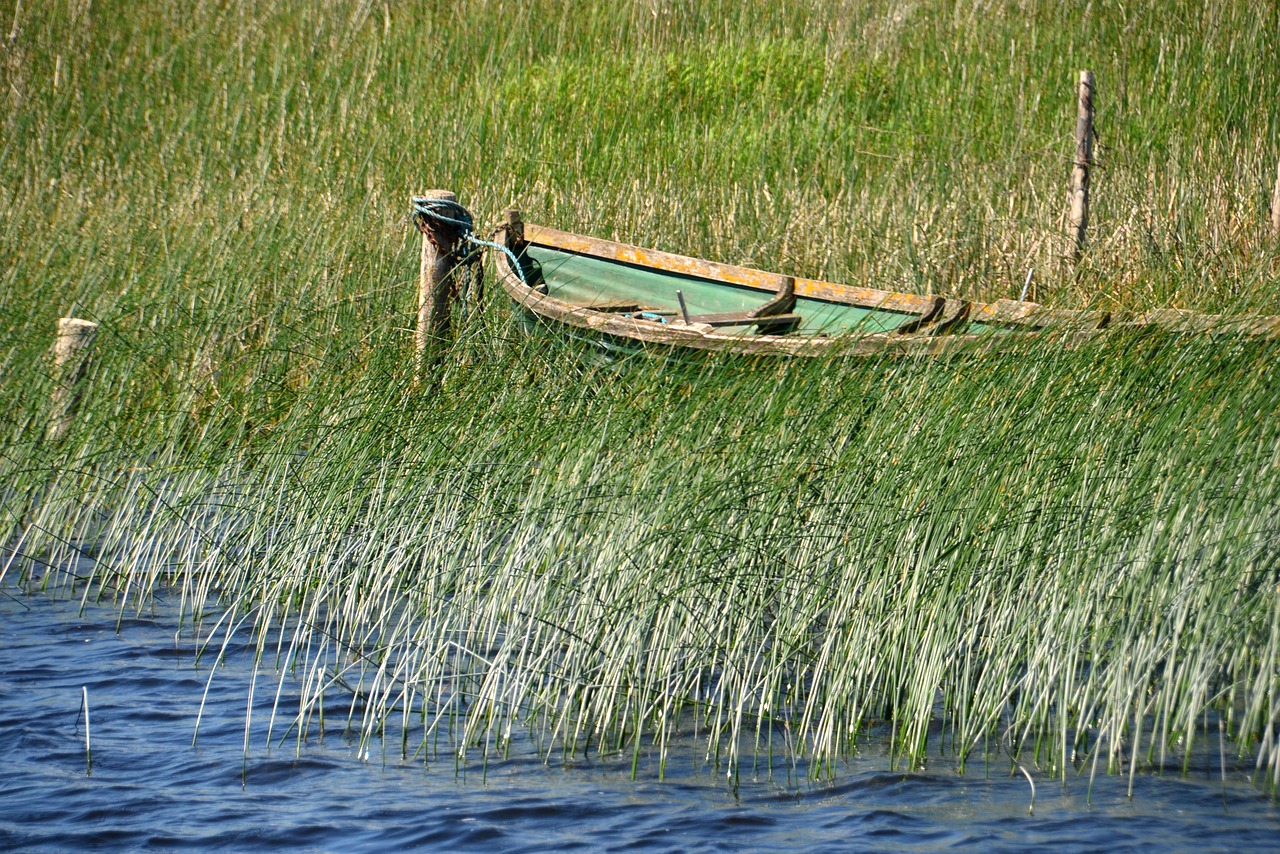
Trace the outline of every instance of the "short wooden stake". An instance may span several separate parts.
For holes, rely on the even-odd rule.
[[[504,213],[504,222],[503,226],[506,230],[507,236],[506,245],[514,251],[518,253],[524,242],[524,226],[521,213],[518,209],[507,209]]]
[[[53,347],[54,374],[56,384],[52,394],[52,411],[47,431],[49,440],[58,441],[65,436],[74,422],[81,395],[81,382],[85,373],[90,349],[98,328],[98,323],[76,318],[61,318],[58,323],[58,334]]]
[[[451,268],[447,260],[455,248],[452,230],[427,231],[420,228],[422,239],[420,262],[419,303],[415,340],[416,358],[416,376],[420,382],[424,380],[433,346],[446,340],[449,333],[450,316]],[[456,202],[457,198],[453,192],[445,190],[428,190],[415,197]]]
[[[1095,78],[1091,71],[1081,71],[1077,87],[1077,122],[1075,134],[1075,151],[1070,186],[1068,236],[1068,258],[1073,267],[1078,262],[1085,243],[1088,221],[1090,174],[1093,159]]]
[[[1271,206],[1271,227],[1273,236],[1280,239],[1280,162],[1278,162],[1275,185],[1273,191]]]

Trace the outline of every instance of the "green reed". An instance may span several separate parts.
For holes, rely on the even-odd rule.
[[[1270,58],[1277,13],[1247,4],[994,4],[634,4],[480,3],[458,10],[375,3],[280,4],[263,10],[62,3],[0,7],[15,36],[5,42],[0,293],[0,519],[7,581],[43,586],[50,564],[85,571],[77,592],[139,609],[160,590],[175,596],[211,656],[227,638],[250,636],[285,687],[270,739],[314,737],[339,696],[366,755],[499,754],[507,739],[531,733],[548,753],[667,751],[693,734],[733,773],[748,752],[806,757],[825,775],[862,739],[888,733],[905,762],[942,748],[964,758],[994,742],[1058,775],[1187,762],[1208,721],[1220,717],[1238,751],[1277,776],[1277,490],[1271,343],[1123,332],[1068,347],[1052,337],[997,353],[794,363],[620,358],[523,330],[497,298],[467,318],[432,383],[414,384],[411,353],[417,245],[407,226],[407,195],[434,185],[457,190],[483,223],[514,202],[534,221],[802,275],[983,298],[1016,296],[1032,267],[1034,296],[1055,305],[1277,312],[1276,247],[1264,228],[1280,130],[1263,106],[1279,82]],[[1090,247],[1074,277],[1059,262],[1076,71],[1098,74],[1100,146]],[[74,313],[102,323],[79,422],[61,444],[43,434],[52,382],[45,357],[57,316]]]

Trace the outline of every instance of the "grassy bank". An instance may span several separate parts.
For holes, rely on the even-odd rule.
[[[528,726],[553,750],[635,750],[694,728],[733,765],[751,733],[830,767],[862,734],[886,721],[906,758],[920,759],[942,721],[949,748],[963,754],[995,738],[1052,771],[1182,761],[1205,723],[1220,716],[1238,751],[1275,773],[1280,605],[1277,582],[1273,345],[1156,334],[1109,338],[1069,352],[1050,339],[1001,355],[808,363],[604,361],[572,344],[524,335],[496,300],[465,326],[432,395],[410,380],[417,247],[407,228],[408,193],[431,186],[455,188],[483,224],[513,202],[533,221],[719,259],[873,286],[989,298],[1016,296],[1034,266],[1036,298],[1052,305],[1280,312],[1277,246],[1265,231],[1280,134],[1268,97],[1280,87],[1271,53],[1278,12],[1251,4],[955,3],[612,5],[587,13],[570,4],[280,4],[264,9],[61,3],[35,9],[8,3],[0,164],[0,412],[6,580],[32,583],[88,545],[100,559],[82,590],[137,607],[159,586],[176,592],[203,633],[257,632],[265,664],[304,685],[298,733],[312,733],[322,694],[358,692],[362,739],[391,738],[416,755],[445,731],[486,752]],[[1100,141],[1091,243],[1078,276],[1064,275],[1059,259],[1078,69],[1097,73]],[[57,316],[74,313],[101,322],[81,420],[61,444],[44,438],[51,382],[46,355]]]

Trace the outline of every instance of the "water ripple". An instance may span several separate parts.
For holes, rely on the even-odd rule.
[[[164,618],[123,618],[106,608],[80,615],[78,604],[39,596],[18,602],[0,596],[0,816],[0,850],[305,850],[382,851],[390,849],[618,851],[857,850],[915,851],[979,850],[985,854],[1051,846],[1056,850],[1280,850],[1280,809],[1238,776],[1224,789],[1216,770],[1136,778],[1134,798],[1127,798],[1128,778],[1099,778],[1089,798],[1087,779],[1041,784],[1032,816],[1026,780],[1001,773],[903,772],[878,753],[852,757],[840,781],[797,785],[762,773],[733,791],[721,770],[701,766],[696,749],[671,759],[665,783],[654,781],[655,756],[642,755],[640,779],[630,780],[631,760],[575,759],[571,767],[545,766],[532,745],[516,741],[509,761],[455,765],[446,757],[429,765],[392,758],[358,762],[352,744],[339,732],[298,744],[284,704],[277,711],[271,750],[266,746],[267,724],[275,705],[274,677],[260,675],[247,757],[244,753],[245,699],[252,676],[247,657],[232,657],[204,697],[210,657],[197,669],[191,644],[178,643]],[[86,776],[82,687],[89,687],[94,767]],[[191,740],[203,700],[204,714],[195,748]]]

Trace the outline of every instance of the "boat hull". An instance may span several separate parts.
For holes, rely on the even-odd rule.
[[[1101,329],[1157,327],[1177,332],[1223,332],[1273,338],[1280,334],[1280,317],[1244,318],[1165,311],[1114,319],[1104,311],[1053,310],[1032,302],[1006,300],[984,303],[804,279],[609,241],[522,222],[513,210],[498,231],[498,243],[506,251],[495,253],[499,283],[515,306],[541,324],[598,341],[613,349],[673,349],[791,357],[834,355],[914,354],[933,355],[961,351],[1002,349],[1048,331],[1067,344],[1089,339]],[[783,290],[794,293],[794,305],[781,319],[760,314],[776,308]]]

